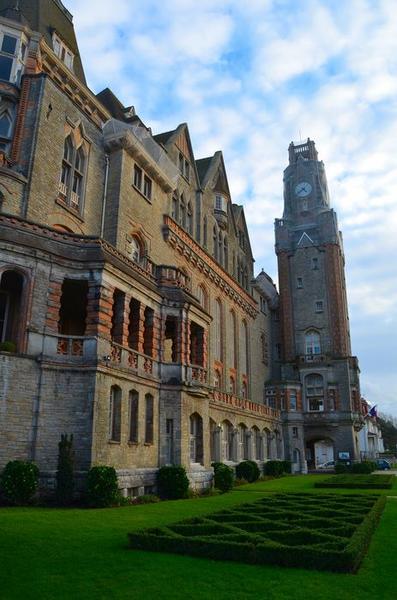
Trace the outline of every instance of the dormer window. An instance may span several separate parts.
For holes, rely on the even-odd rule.
[[[12,30],[6,30],[2,29],[0,32],[0,79],[19,85],[24,66],[27,46],[27,39],[22,35]]]
[[[53,36],[53,50],[56,55],[69,69],[73,71],[73,67],[74,55],[64,42],[54,33]]]

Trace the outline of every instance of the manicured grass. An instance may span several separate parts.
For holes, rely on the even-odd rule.
[[[165,527],[146,528],[129,534],[130,545],[132,549],[166,552],[255,564],[267,564],[345,572],[355,572],[367,550],[372,534],[378,523],[385,504],[385,497],[377,495],[357,495],[352,503],[352,496],[328,494],[279,493],[267,495],[256,501],[206,515],[183,520]]]
[[[392,489],[395,477],[393,475],[364,475],[356,474],[358,475],[343,474],[326,478],[326,479],[315,483],[315,487],[320,488],[327,488],[371,489],[371,490],[378,489]]]
[[[388,499],[380,524],[373,536],[369,551],[357,575],[337,574],[279,567],[257,566],[156,553],[127,550],[127,532],[148,527],[161,526],[186,518],[203,515],[246,502],[251,502],[271,491],[322,491],[311,489],[318,476],[291,477],[250,485],[247,492],[241,489],[225,495],[196,500],[175,501],[116,509],[72,510],[17,508],[0,508],[0,597],[6,600],[111,599],[137,598],[185,600],[189,598],[199,599],[240,600],[264,598],[282,600],[350,600],[354,598],[392,600],[396,599],[395,566],[397,551],[397,499]],[[388,494],[397,494],[395,487]]]

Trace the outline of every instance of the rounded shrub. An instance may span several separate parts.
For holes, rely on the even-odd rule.
[[[282,475],[285,471],[284,470],[284,461],[278,460],[268,460],[264,465],[264,474],[269,476],[278,477]]]
[[[39,469],[34,463],[16,460],[8,462],[2,473],[0,482],[2,493],[6,500],[16,505],[23,505],[28,504],[37,490],[39,477]]]
[[[348,473],[351,471],[350,466],[344,462],[336,462],[335,467],[335,474],[343,474]]]
[[[233,469],[226,465],[222,463],[217,463],[216,469],[214,466],[214,484],[215,488],[219,489],[223,494],[233,488],[234,484],[234,474]]]
[[[239,463],[236,467],[236,477],[239,479],[243,479],[250,483],[251,483],[259,479],[260,471],[256,462],[250,460],[246,460]]]
[[[351,468],[351,472],[355,474],[369,474],[373,472],[377,467],[375,462],[369,461],[362,461],[364,462],[353,463]]]
[[[108,466],[94,466],[88,471],[87,480],[87,500],[89,505],[93,507],[108,507],[119,503],[120,495],[117,480],[117,475],[114,467]]]
[[[187,497],[189,486],[189,480],[186,474],[186,469],[182,466],[175,466],[165,466],[160,468],[157,474],[157,482],[159,497],[166,499],[179,499]]]

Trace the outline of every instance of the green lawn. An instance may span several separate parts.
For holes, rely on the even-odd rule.
[[[172,555],[127,550],[127,532],[137,529],[167,524],[192,516],[204,514],[252,500],[272,491],[310,491],[322,493],[312,487],[318,476],[300,476],[258,483],[225,495],[196,500],[178,501],[116,509],[86,510],[72,510],[16,508],[0,508],[0,598],[6,600],[19,599],[101,599],[134,598],[151,600],[157,598],[184,600],[191,598],[239,599],[255,598],[300,600],[321,599],[343,600],[351,598],[393,600],[397,597],[397,585],[394,577],[397,552],[397,498],[389,499],[378,528],[373,537],[369,552],[357,575],[345,575],[296,569],[248,565]],[[392,489],[378,492],[397,496],[397,485]],[[358,493],[354,490],[335,490],[335,493]]]

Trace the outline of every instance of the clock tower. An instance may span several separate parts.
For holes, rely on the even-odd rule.
[[[320,161],[313,141],[309,139],[304,143],[289,145],[289,163],[284,173],[284,218],[276,220],[275,227],[279,277],[281,346],[281,382],[278,393],[283,395],[285,434],[289,452],[295,471],[316,468],[321,464],[344,456],[353,459],[359,458],[357,432],[361,428],[360,409],[359,372],[357,357],[351,356],[351,350],[344,267],[343,243],[335,211],[331,208],[324,164]]]

